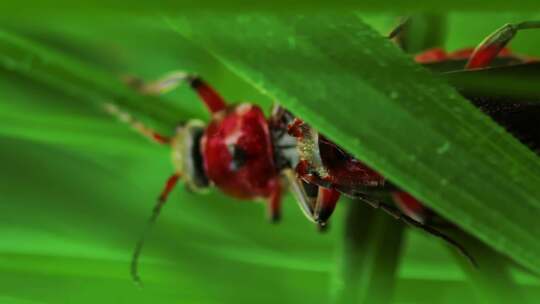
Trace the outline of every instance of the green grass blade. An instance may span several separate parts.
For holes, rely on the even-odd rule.
[[[338,257],[338,268],[334,275],[331,295],[333,303],[392,303],[399,264],[402,255],[403,237],[405,233],[403,224],[359,202],[355,202],[347,208],[347,215],[345,220],[344,237]],[[418,52],[441,44],[444,39],[440,29],[444,27],[445,19],[439,16],[427,15],[416,15],[408,20],[407,25],[399,35],[399,45],[408,53]]]
[[[409,19],[406,26],[401,34],[401,47],[408,53],[415,54],[436,47],[441,47],[444,45],[446,26],[446,18],[441,14],[417,14],[409,17]]]
[[[474,97],[490,96],[502,103],[507,102],[519,102],[526,101],[540,103],[540,93],[535,84],[540,81],[540,63],[531,64],[472,71],[462,71],[447,73],[443,77],[461,92],[467,96]]]
[[[377,11],[431,11],[444,12],[454,10],[480,10],[501,11],[508,10],[517,11],[538,10],[538,3],[534,0],[521,0],[518,4],[503,0],[480,0],[472,2],[467,0],[439,1],[420,0],[416,1],[353,1],[349,0],[336,2],[302,0],[293,2],[280,0],[270,2],[262,1],[231,0],[226,2],[215,0],[205,0],[196,2],[184,0],[161,0],[150,2],[139,1],[135,2],[119,1],[112,2],[103,0],[86,0],[74,2],[63,0],[54,1],[54,6],[50,3],[36,0],[28,0],[24,1],[0,3],[0,11],[10,13],[5,14],[4,18],[24,17],[30,15],[47,13],[56,16],[59,11],[68,14],[78,14],[83,16],[114,13],[118,14],[151,15],[159,11],[174,12],[199,11],[203,9],[210,9],[230,12],[237,11],[267,10],[277,12],[285,12],[296,11],[300,12],[333,10],[348,11],[352,10]]]
[[[286,17],[263,15],[224,16],[203,14],[180,18],[170,21],[178,32],[207,48],[235,72],[242,76],[265,94],[279,101],[355,155],[446,217],[491,246],[533,270],[540,273],[540,249],[537,219],[540,215],[540,163],[534,154],[457,94],[455,90],[414,63],[389,42],[366,26],[353,14]]]
[[[401,223],[386,215],[382,214],[361,202],[349,202],[347,215],[345,221],[344,237],[338,257],[338,268],[333,278],[331,292],[332,303],[393,303],[393,292],[397,276],[397,270],[400,262],[402,242],[404,233],[404,227]]]
[[[151,119],[155,126],[173,128],[178,121],[178,113],[182,113],[179,109],[161,102],[156,98],[150,98],[142,97],[128,89],[120,82],[119,75],[115,75],[91,66],[67,55],[59,53],[12,33],[0,31],[0,69],[28,78],[27,82],[36,81],[56,89],[73,98],[73,102],[88,102],[99,108],[106,101],[114,101],[138,115],[143,115]]]
[[[484,244],[469,236],[461,234],[459,238],[462,243],[479,262],[478,269],[472,267],[454,252],[456,258],[458,263],[468,278],[468,283],[474,291],[476,297],[480,303],[499,303],[501,304],[514,302],[525,303],[525,298],[523,292],[523,287],[515,281],[510,272],[511,261]]]

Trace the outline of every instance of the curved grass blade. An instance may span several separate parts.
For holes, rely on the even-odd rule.
[[[460,233],[460,239],[463,243],[480,262],[479,266],[480,272],[472,268],[459,257],[455,255],[458,263],[468,278],[468,282],[475,292],[476,296],[481,303],[500,303],[500,304],[513,302],[528,303],[524,294],[524,286],[517,283],[510,273],[510,267],[513,263],[507,258],[496,252],[484,244],[479,242],[470,236]]]
[[[337,14],[285,17],[259,14],[243,15],[222,15],[202,14],[179,18],[171,21],[178,32],[205,47],[235,72],[242,76],[265,94],[280,101],[288,108],[394,182],[410,192],[438,212],[491,246],[534,271],[540,272],[540,227],[536,224],[540,213],[540,163],[537,156],[460,96],[455,90],[405,56],[394,46],[361,22],[355,14]]]
[[[334,273],[331,294],[333,303],[392,303],[401,256],[404,237],[405,233],[403,224],[358,202],[348,206],[345,222],[345,234],[338,257],[338,268]],[[407,53],[415,53],[441,44],[443,39],[441,31],[445,24],[445,17],[433,15],[417,15],[407,20],[396,39],[399,46]]]

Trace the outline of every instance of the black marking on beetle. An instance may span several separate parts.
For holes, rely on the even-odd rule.
[[[204,169],[203,158],[200,148],[200,142],[204,134],[204,130],[202,129],[194,132],[193,137],[193,142],[191,154],[192,159],[195,171],[193,177],[196,184],[202,187],[206,187],[209,186],[209,180],[206,174]]]
[[[205,83],[200,77],[196,76],[188,76],[187,81],[188,81],[190,86],[194,89],[196,89],[204,85],[205,85]]]
[[[246,151],[237,145],[233,145],[229,147],[229,148],[232,158],[230,165],[230,169],[235,172],[242,168],[246,163],[248,158]]]

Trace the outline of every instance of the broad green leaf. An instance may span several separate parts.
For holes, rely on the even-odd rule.
[[[359,158],[414,195],[426,204],[494,248],[535,271],[540,273],[540,227],[536,224],[540,212],[540,168],[537,156],[465,100],[452,88],[402,54],[396,47],[365,25],[354,14],[334,14],[286,17],[258,14],[232,16],[200,14],[170,20],[179,33],[202,45],[234,71],[249,81],[263,93],[277,100]]]
[[[540,64],[536,63],[531,64],[482,70],[470,71],[459,71],[447,73],[443,76],[446,80],[465,94],[470,97],[492,97],[495,101],[500,103],[521,102],[525,101],[530,102],[540,103],[540,92],[535,88],[535,84],[540,80]]]
[[[335,303],[392,303],[395,290],[395,284],[403,249],[404,225],[393,219],[372,209],[366,205],[352,203],[347,209],[342,244],[337,255],[338,267],[335,272],[330,290],[331,300]],[[398,43],[406,52],[410,53],[440,45],[444,39],[440,32],[445,20],[439,16],[417,15],[408,19],[403,32],[399,33]]]

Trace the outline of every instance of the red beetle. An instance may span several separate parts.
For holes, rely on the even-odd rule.
[[[265,117],[262,110],[257,105],[246,103],[235,105],[227,105],[223,98],[200,78],[183,72],[174,72],[157,81],[147,83],[135,78],[126,79],[127,84],[143,94],[158,95],[171,90],[186,81],[197,93],[211,114],[211,121],[206,125],[200,120],[191,120],[177,128],[176,134],[171,137],[158,134],[112,104],[106,104],[107,111],[129,124],[140,133],[158,143],[171,146],[175,173],[169,178],[150,219],[148,228],[154,223],[168,195],[181,178],[191,190],[197,191],[213,185],[234,198],[251,200],[264,198],[267,202],[268,216],[271,221],[279,220],[283,185],[286,180],[306,217],[321,226],[325,225],[332,213],[341,194],[361,199],[403,221],[444,239],[473,261],[460,245],[426,223],[430,212],[412,196],[387,182],[385,178],[292,114],[279,106],[275,107],[270,118]],[[516,25],[506,25],[491,35],[475,49],[447,53],[440,49],[432,49],[416,56],[416,61],[426,65],[467,60],[466,69],[477,69],[491,66],[495,59],[504,61],[503,65],[522,63],[528,60],[510,54],[504,47],[520,29],[538,27],[538,23],[527,22]],[[389,191],[397,207],[373,199],[370,195],[374,189]],[[134,281],[141,282],[137,271],[137,261],[143,245],[145,233],[135,248],[131,270]]]

